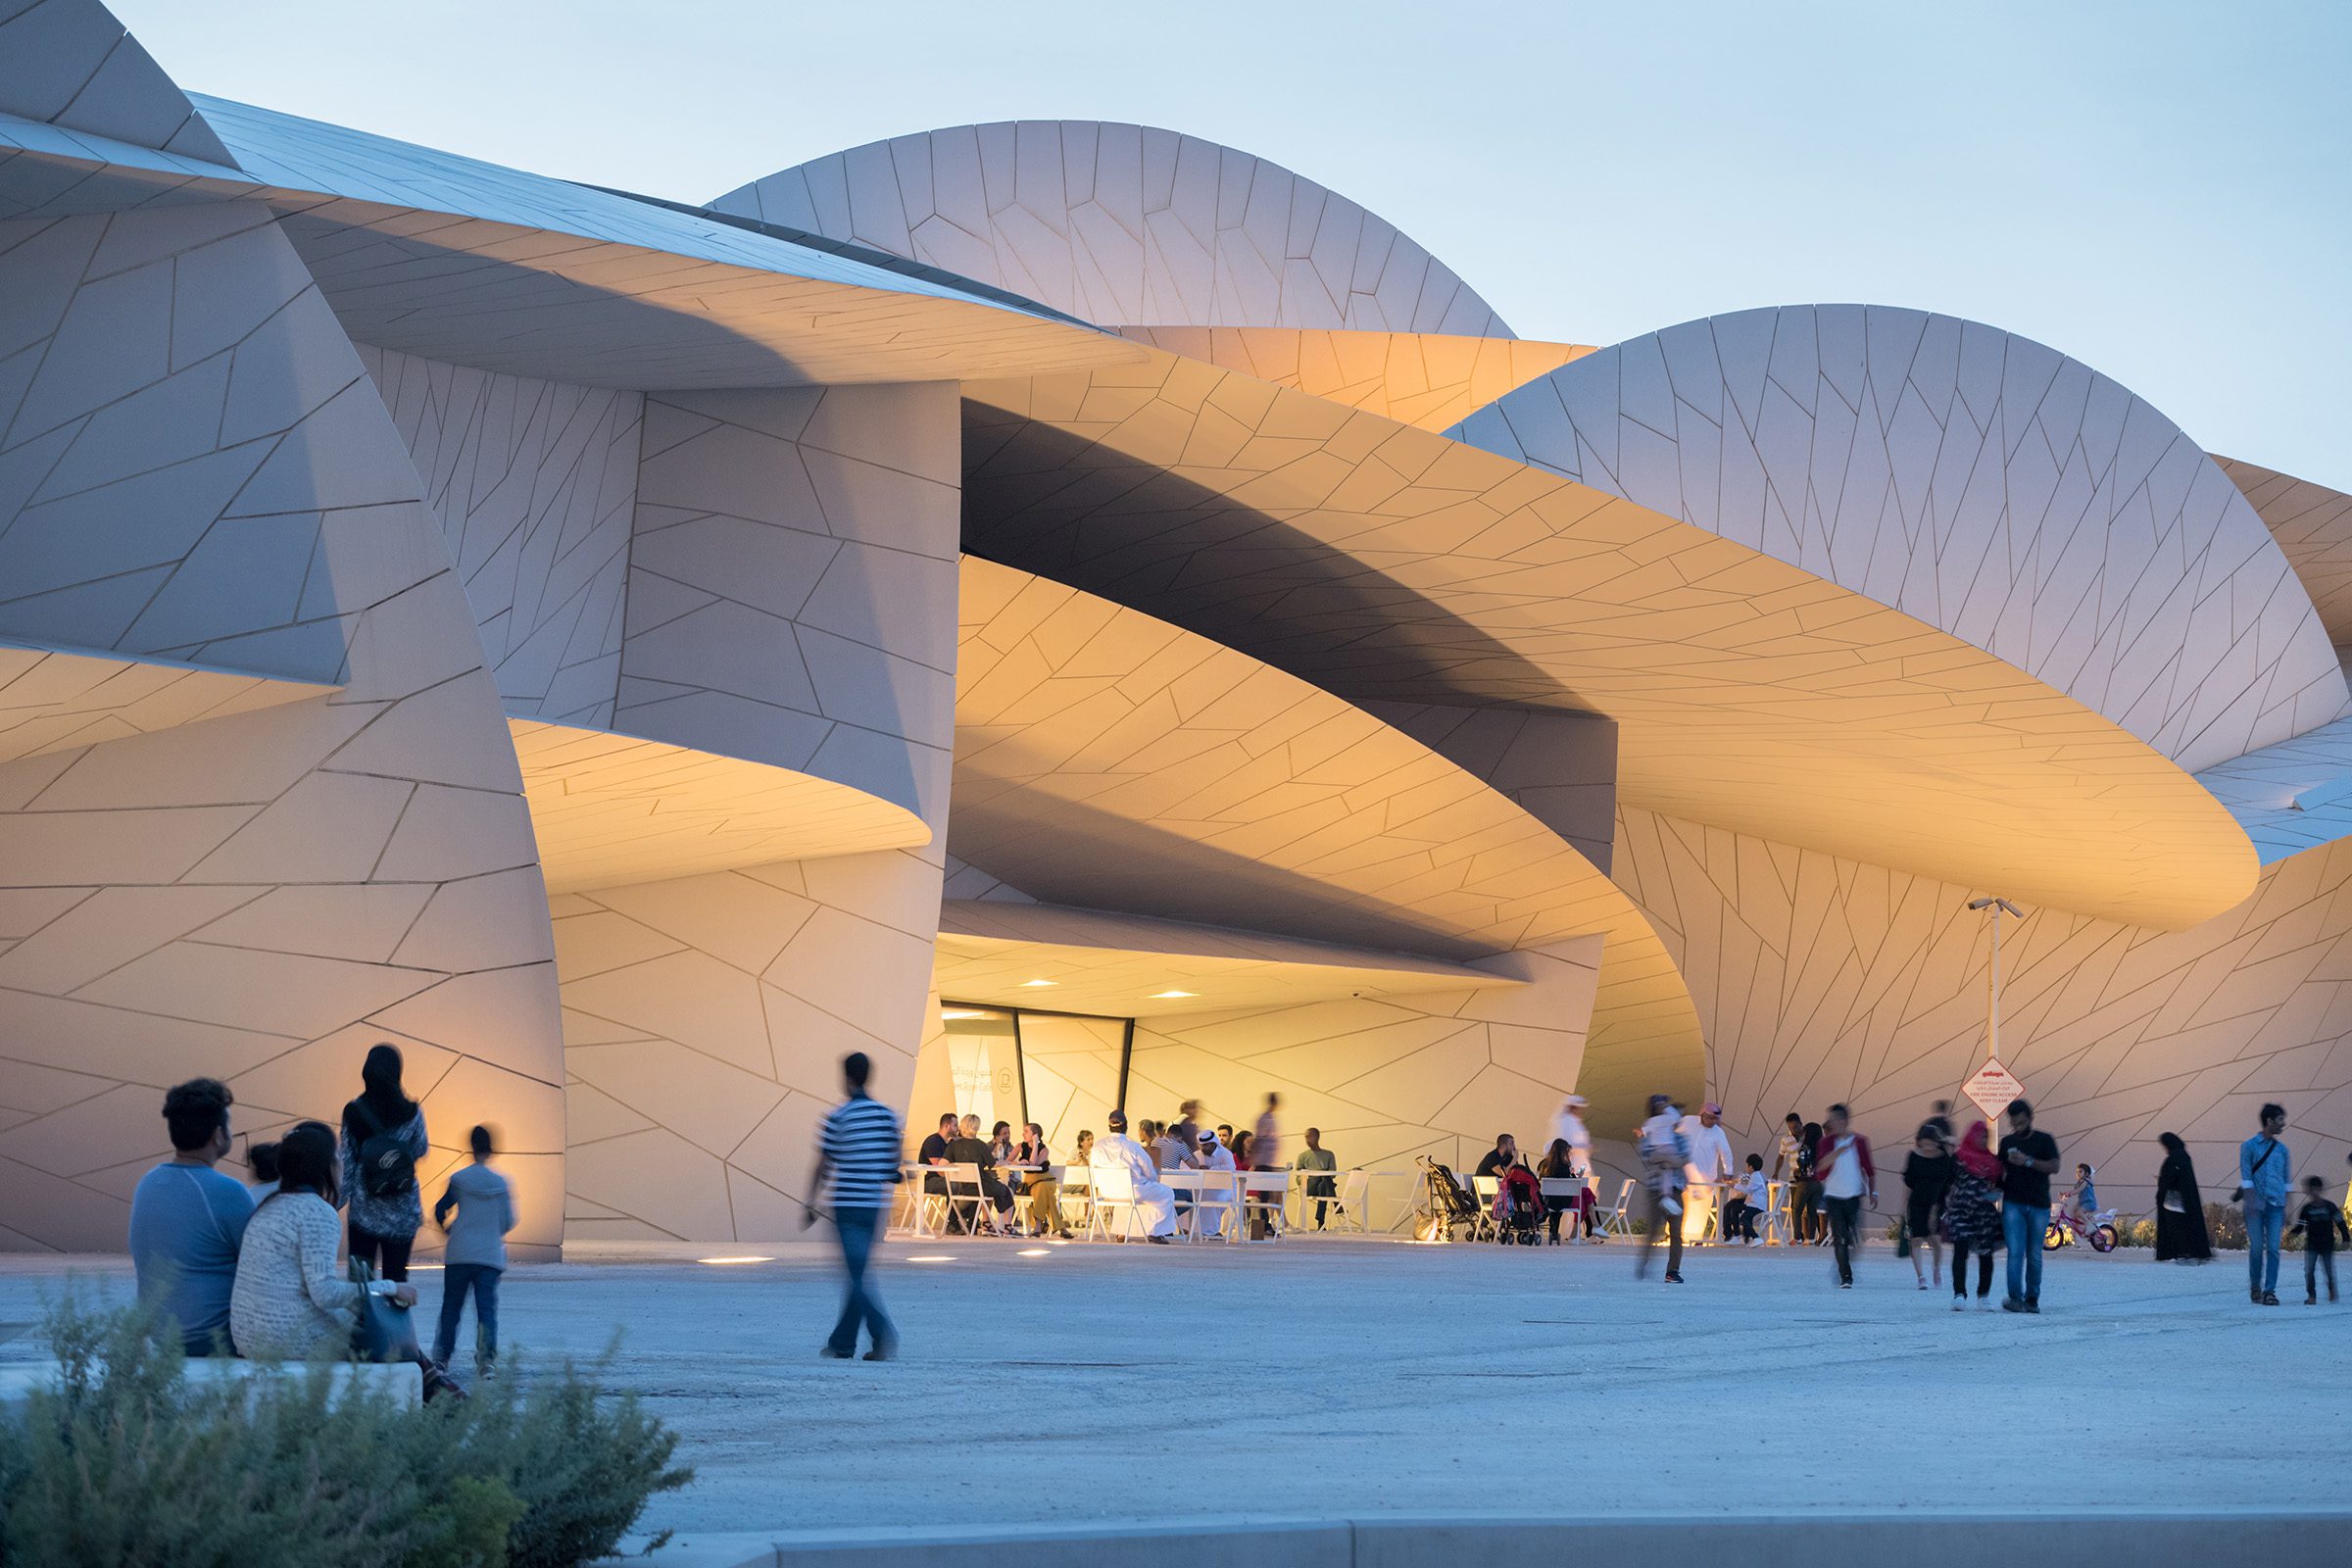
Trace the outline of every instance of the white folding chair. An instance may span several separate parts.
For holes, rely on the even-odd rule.
[[[1586,1180],[1579,1177],[1539,1177],[1539,1191],[1546,1202],[1546,1230],[1549,1231],[1549,1200],[1566,1200],[1567,1206],[1561,1210],[1562,1223],[1569,1229],[1572,1241],[1581,1238],[1582,1229],[1579,1199],[1586,1190]]]
[[[958,1210],[967,1234],[979,1235],[983,1216],[989,1213],[991,1205],[979,1165],[974,1162],[944,1166],[947,1189],[947,1205],[951,1219],[956,1218]]]
[[[1350,1230],[1360,1234],[1366,1233],[1370,1172],[1363,1170],[1305,1172],[1306,1177],[1327,1176],[1335,1179],[1334,1193],[1330,1196],[1315,1196],[1301,1188],[1299,1219],[1300,1230],[1309,1228],[1309,1213],[1320,1205],[1322,1222],[1313,1228],[1329,1233]]]
[[[1159,1171],[1159,1180],[1175,1194],[1177,1237],[1189,1244],[1198,1240],[1197,1228],[1200,1216],[1200,1172],[1182,1168],[1170,1168]]]
[[[1637,1184],[1634,1179],[1628,1178],[1623,1181],[1617,1198],[1613,1206],[1602,1208],[1595,1228],[1598,1234],[1631,1238],[1629,1210]]]
[[[1056,1211],[1063,1229],[1085,1236],[1091,1221],[1093,1199],[1091,1168],[1086,1165],[1054,1166],[1057,1183]]]
[[[1113,1229],[1110,1217],[1115,1212],[1117,1233],[1121,1240],[1132,1240],[1137,1233],[1137,1215],[1132,1175],[1124,1168],[1112,1164],[1092,1169],[1092,1200],[1089,1217],[1089,1238],[1099,1236],[1108,1239]]]
[[[1290,1172],[1281,1170],[1255,1170],[1239,1173],[1238,1185],[1241,1200],[1237,1228],[1239,1239],[1270,1242],[1279,1238],[1283,1224],[1283,1208],[1290,1185]],[[1262,1222],[1263,1236],[1250,1236],[1253,1222]]]
[[[1192,1171],[1196,1196],[1190,1226],[1193,1239],[1232,1241],[1236,1231],[1235,1218],[1239,1211],[1240,1194],[1238,1173],[1223,1171]]]
[[[1786,1182],[1767,1182],[1767,1201],[1759,1222],[1758,1234],[1764,1245],[1788,1245],[1791,1236],[1787,1206],[1788,1195]]]
[[[1494,1219],[1495,1204],[1499,1191],[1499,1178],[1493,1176],[1475,1177],[1471,1178],[1472,1196],[1478,1209],[1478,1220],[1473,1240],[1490,1240],[1497,1234]]]

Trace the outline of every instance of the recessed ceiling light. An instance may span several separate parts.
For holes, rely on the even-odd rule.
[[[940,1013],[941,1020],[964,1020],[981,1018],[988,1015],[984,1010],[965,1008],[943,1008]]]
[[[1057,982],[1042,978],[1029,980],[1022,983],[1023,988],[1039,988],[1055,986]]]
[[[708,1265],[734,1265],[762,1263],[775,1260],[771,1257],[760,1255],[739,1255],[735,1256],[715,1256],[699,1258],[699,1262]]]
[[[1161,1000],[1194,998],[1197,994],[1182,990],[1169,990],[1159,993],[1152,994],[1148,1000]]]

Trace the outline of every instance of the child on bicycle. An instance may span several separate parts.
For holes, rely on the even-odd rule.
[[[2086,1163],[2078,1163],[2076,1170],[2076,1184],[2067,1200],[2066,1211],[2078,1235],[2087,1235],[2098,1212],[2094,1168]]]

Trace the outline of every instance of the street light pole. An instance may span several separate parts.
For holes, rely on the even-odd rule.
[[[2003,914],[2022,917],[2022,910],[2004,898],[1988,897],[1972,901],[1968,906],[1971,910],[1988,911],[1990,922],[1990,961],[1988,971],[1987,1011],[1987,1059],[1998,1059],[1998,1008],[2000,982],[2000,952],[2001,918]]]

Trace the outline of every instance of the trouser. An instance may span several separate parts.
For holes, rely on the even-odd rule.
[[[2250,1286],[2259,1293],[2275,1293],[2279,1268],[2284,1210],[2278,1206],[2257,1207],[2250,1200],[2244,1208],[2247,1233]]]
[[[1306,1181],[1304,1191],[1306,1198],[1316,1200],[1314,1206],[1314,1227],[1319,1230],[1324,1227],[1329,1200],[1336,1198],[1336,1180],[1330,1176],[1309,1176]],[[1304,1204],[1302,1200],[1301,1209],[1303,1218]],[[1554,1227],[1556,1239],[1556,1221]]]
[[[407,1281],[414,1236],[395,1238],[379,1236],[365,1230],[355,1221],[347,1226],[349,1250],[351,1258],[370,1263],[379,1278],[396,1282]]]
[[[1745,1241],[1756,1241],[1756,1217],[1759,1211],[1743,1200],[1735,1198],[1725,1204],[1722,1216],[1722,1239],[1729,1241],[1736,1234]]]
[[[2034,1207],[2012,1200],[2005,1203],[2002,1211],[2004,1242],[2008,1251],[2006,1275],[2007,1295],[2012,1299],[2037,1303],[2042,1272],[2043,1243],[2051,1212],[2047,1206]]]
[[[435,1361],[447,1366],[455,1352],[458,1330],[466,1295],[472,1293],[477,1328],[475,1354],[476,1365],[488,1365],[496,1360],[498,1326],[498,1292],[503,1272],[499,1267],[474,1264],[447,1264],[444,1271],[444,1285],[433,1355]]]
[[[1643,1189],[1646,1200],[1646,1223],[1642,1246],[1637,1256],[1637,1279],[1645,1277],[1651,1250],[1663,1231],[1669,1243],[1668,1274],[1679,1275],[1683,1239],[1679,1225],[1674,1222],[1680,1217],[1666,1213],[1663,1206],[1664,1196],[1654,1187],[1645,1185]]]
[[[1808,1180],[1793,1183],[1789,1201],[1792,1239],[1800,1243],[1816,1241],[1821,1233],[1820,1183]]]
[[[1838,1275],[1841,1282],[1850,1285],[1853,1279],[1852,1255],[1857,1243],[1859,1220],[1863,1198],[1857,1196],[1849,1198],[1831,1197],[1826,1200],[1831,1233]]]
[[[1561,1198],[1545,1198],[1544,1204],[1547,1241],[1557,1243],[1559,1239],[1560,1225],[1563,1214],[1572,1211],[1575,1205],[1573,1200]]]
[[[896,1344],[896,1332],[865,1281],[875,1236],[881,1225],[884,1211],[877,1207],[847,1207],[836,1210],[835,1220],[847,1276],[844,1304],[828,1342],[828,1348],[844,1355],[855,1351],[861,1323],[869,1333],[874,1349],[887,1351]]]
[[[1969,1249],[1966,1243],[1955,1238],[1953,1244],[1951,1280],[1954,1298],[1960,1298],[1966,1295],[1965,1279]],[[1993,1253],[1988,1250],[1977,1252],[1978,1276],[1977,1295],[1980,1299],[1988,1298],[1992,1275]]]
[[[2337,1295],[2332,1251],[2308,1248],[2305,1256],[2305,1274],[2307,1298],[2316,1298],[2318,1278],[2324,1273],[2327,1282],[2328,1298],[2333,1301]]]

